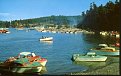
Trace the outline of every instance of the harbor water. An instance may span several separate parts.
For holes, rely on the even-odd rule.
[[[101,43],[111,44],[115,43],[115,38],[113,37],[106,37],[98,35],[92,34],[87,34],[79,33],[75,34],[63,33],[59,33],[43,32],[39,32],[35,30],[25,31],[27,30],[17,30],[13,28],[11,28],[9,29],[11,33],[7,34],[0,34],[0,60],[1,62],[6,60],[8,58],[13,56],[17,56],[20,52],[24,52],[26,51],[30,52],[34,52],[35,54],[40,56],[44,58],[47,58],[48,61],[46,65],[46,70],[48,70],[44,73],[42,74],[53,75],[61,75],[66,74],[72,72],[77,72],[84,71],[92,69],[96,69],[96,67],[102,67],[107,65],[111,63],[112,61],[117,62],[118,62],[117,58],[112,58],[110,57],[107,62],[101,62],[103,63],[98,62],[94,63],[87,63],[89,62],[83,63],[77,63],[72,61],[71,58],[74,53],[86,54],[91,48],[96,46]],[[42,36],[53,37],[53,41],[45,42],[39,41],[39,40]]]

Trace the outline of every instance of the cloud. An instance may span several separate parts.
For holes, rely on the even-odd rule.
[[[8,13],[0,13],[0,16],[10,16],[12,14]]]

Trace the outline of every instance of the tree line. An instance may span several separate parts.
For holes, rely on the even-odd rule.
[[[120,4],[118,0],[117,0],[114,2],[110,1],[106,3],[107,4],[103,6],[101,3],[101,5],[97,7],[97,5],[93,2],[94,3],[90,3],[90,9],[85,12],[87,13],[83,12],[82,13],[83,18],[82,22],[80,22],[77,26],[77,28],[85,29],[87,30],[98,31],[96,32],[101,31],[118,31],[120,30],[119,26],[120,28],[120,10],[119,12],[120,7],[119,7],[120,5],[118,4]]]
[[[42,17],[38,18],[26,19],[20,20],[22,19],[18,20],[14,20],[10,22],[5,21],[1,21],[0,23],[0,27],[9,27],[10,26],[15,28],[18,27],[22,26],[25,27],[30,27],[37,26],[46,25],[50,24],[62,26],[60,25],[67,25],[65,26],[69,25],[72,26],[77,25],[80,21],[82,17],[80,16],[82,15],[72,16],[65,16],[61,15],[57,16],[51,15],[53,16]],[[9,26],[7,25],[5,24],[9,24]]]

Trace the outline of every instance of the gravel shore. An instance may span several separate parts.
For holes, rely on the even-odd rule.
[[[83,72],[71,73],[69,74],[72,75],[120,75],[119,63],[113,63],[109,65],[102,68],[100,68],[95,70]]]

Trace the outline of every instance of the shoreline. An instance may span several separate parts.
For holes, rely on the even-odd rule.
[[[69,74],[66,75],[120,75],[120,72],[119,65],[120,67],[119,63],[112,63],[104,67],[93,70],[89,71],[79,72],[73,72]]]
[[[119,66],[120,68],[120,63],[118,62],[114,62],[105,66],[101,67],[91,70],[89,70],[81,72],[73,72],[62,74],[65,75],[120,75],[120,70]],[[2,71],[0,74],[2,75]],[[47,74],[43,74],[41,75],[45,75]]]

